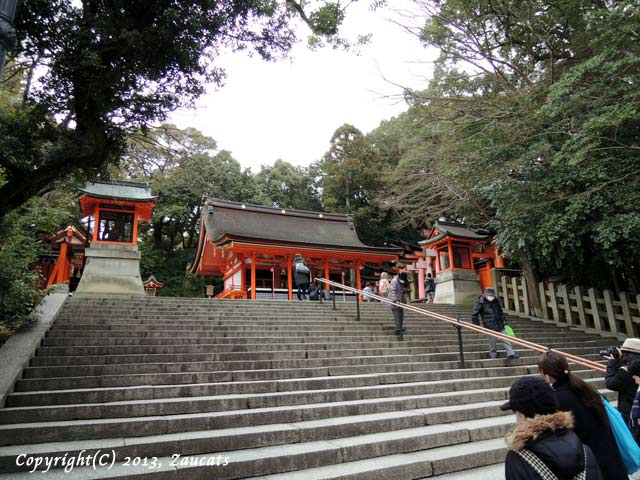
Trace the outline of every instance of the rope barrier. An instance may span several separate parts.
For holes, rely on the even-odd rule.
[[[541,353],[550,350],[550,348],[542,345],[519,338],[510,336],[472,323],[458,320],[444,315],[419,308],[412,305],[394,302],[385,297],[370,293],[320,277],[315,280],[321,281],[328,285],[340,288],[344,290],[378,300],[380,302],[443,321],[453,325],[465,328],[469,330],[492,336]],[[558,350],[552,349],[562,355],[569,361],[590,369],[605,373],[606,367],[600,363]],[[359,301],[358,297],[355,301]]]

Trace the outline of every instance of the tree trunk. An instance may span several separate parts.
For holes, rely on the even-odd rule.
[[[164,223],[162,216],[158,221],[154,222],[153,227],[153,232],[154,246],[156,250],[161,250],[162,246],[163,227]]]
[[[523,271],[526,280],[531,312],[533,316],[542,318],[543,314],[542,307],[542,303],[539,292],[538,285],[540,280],[539,275],[532,263],[534,263],[530,260],[528,252],[524,252],[521,256]]]

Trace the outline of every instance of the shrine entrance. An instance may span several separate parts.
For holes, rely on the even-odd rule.
[[[341,283],[351,283],[358,289],[362,288],[361,269],[367,264],[380,264],[397,260],[401,250],[397,248],[383,248],[367,246],[359,240],[351,217],[347,215],[284,209],[243,204],[208,198],[202,211],[200,239],[196,259],[190,269],[193,274],[204,276],[223,276],[224,290],[216,295],[217,298],[277,299],[292,300],[295,284],[293,278],[293,259],[296,254],[302,255],[311,270],[311,281],[317,277],[329,278]],[[355,281],[350,282],[351,275]]]

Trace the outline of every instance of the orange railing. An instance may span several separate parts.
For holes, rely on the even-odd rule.
[[[216,295],[214,298],[219,299],[247,299],[247,291],[239,287],[228,287],[228,288]]]
[[[509,336],[493,330],[468,322],[463,321],[434,312],[432,312],[407,304],[397,304],[385,297],[374,294],[370,294],[358,289],[319,277],[315,279],[321,281],[330,286],[340,288],[361,295],[365,295],[378,301],[390,305],[395,305],[403,309],[446,322],[455,326],[460,327],[511,342],[512,343],[539,352],[546,352],[550,348],[545,346],[519,338]],[[575,355],[554,349],[557,352],[563,355],[567,360],[582,366],[601,372],[606,372],[606,367],[600,363]]]

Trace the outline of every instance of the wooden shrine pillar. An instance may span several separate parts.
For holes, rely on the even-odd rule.
[[[240,261],[241,267],[240,271],[241,273],[240,277],[241,279],[241,284],[240,286],[242,291],[246,292],[247,285],[246,284],[246,269],[245,256],[243,255],[238,255],[238,260]]]
[[[251,258],[252,262],[251,263],[251,300],[256,300],[257,296],[256,295],[256,254],[257,253],[253,252]]]
[[[70,276],[70,264],[67,257],[68,249],[68,245],[66,239],[60,244],[60,251],[56,263],[47,283],[47,287],[56,284],[68,284]]]
[[[329,264],[329,260],[327,257],[324,262],[324,278],[328,280],[330,280],[330,273]],[[330,289],[330,287],[328,284],[324,284],[323,289]]]
[[[293,284],[292,271],[293,271],[292,264],[292,258],[287,257],[287,278],[288,296],[288,300],[291,301],[293,300]]]

